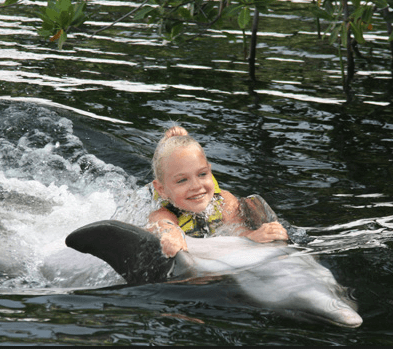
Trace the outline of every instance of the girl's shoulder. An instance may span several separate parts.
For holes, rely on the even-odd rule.
[[[164,207],[162,207],[157,210],[152,212],[149,216],[149,222],[154,223],[152,222],[157,222],[161,220],[168,220],[172,222],[177,224],[177,216],[166,208]]]
[[[238,199],[233,194],[226,190],[221,189],[220,195],[223,197],[225,204],[233,203],[237,203],[238,205]]]
[[[232,221],[234,218],[238,216],[239,210],[239,200],[233,194],[226,190],[221,190],[220,196],[221,195],[223,199],[222,204],[222,213],[223,221],[226,222]]]

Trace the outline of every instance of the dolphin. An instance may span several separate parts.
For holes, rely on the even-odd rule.
[[[344,296],[344,288],[339,285],[330,271],[315,261],[312,256],[301,253],[301,249],[282,241],[262,244],[254,242],[244,237],[222,236],[203,238],[194,238],[186,236],[188,251],[179,251],[174,258],[167,258],[162,252],[159,238],[139,227],[116,220],[105,220],[83,226],[66,237],[66,245],[83,253],[89,253],[105,261],[131,285],[162,282],[178,282],[223,276],[231,278],[242,293],[244,301],[265,309],[269,309],[285,315],[308,321],[318,321],[348,328],[358,328],[363,321],[355,309],[355,304]]]

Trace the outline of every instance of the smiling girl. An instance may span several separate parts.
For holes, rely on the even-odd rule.
[[[162,200],[162,207],[150,214],[147,229],[160,237],[163,253],[169,257],[174,257],[179,250],[187,251],[187,247],[184,234],[194,237],[205,237],[214,233],[217,227],[226,224],[238,224],[237,235],[246,237],[254,241],[262,243],[278,240],[288,240],[288,234],[281,224],[277,222],[265,222],[255,229],[247,228],[246,217],[242,213],[240,201],[229,192],[220,189],[211,171],[211,165],[207,160],[204,150],[198,142],[192,138],[184,128],[175,126],[168,130],[160,141],[153,157],[153,168],[155,176],[153,183],[157,197]]]

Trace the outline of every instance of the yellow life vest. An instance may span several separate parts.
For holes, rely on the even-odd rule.
[[[199,214],[179,209],[167,201],[162,201],[162,206],[164,207],[177,216],[179,227],[188,235],[194,237],[203,237],[214,233],[216,227],[222,222],[222,216],[221,207],[223,199],[220,195],[221,191],[215,178],[212,176],[214,184],[214,194],[212,204],[214,206],[208,209],[209,213],[208,215],[203,213]],[[154,199],[158,201],[159,197],[158,192],[154,189]]]

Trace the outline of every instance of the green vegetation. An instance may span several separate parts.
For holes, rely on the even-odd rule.
[[[393,0],[375,0],[368,2],[362,2],[359,0],[353,0],[350,7],[348,0],[335,1],[333,0],[326,0],[322,2],[318,0],[318,3],[313,4],[311,10],[319,23],[319,19],[325,19],[329,24],[324,34],[329,36],[329,43],[333,45],[336,44],[338,48],[341,65],[343,85],[344,90],[348,96],[350,92],[350,84],[353,78],[355,69],[354,56],[354,52],[358,57],[362,57],[358,49],[358,44],[367,44],[363,34],[373,29],[373,23],[375,16],[381,14],[387,24],[387,33],[389,37],[391,53],[393,59],[393,34],[392,30],[393,12],[388,11],[393,5]],[[345,76],[342,57],[341,47],[346,48],[347,58],[347,76]]]
[[[18,0],[7,0],[1,5],[0,6],[2,8],[3,8],[15,5],[16,4],[20,1]]]
[[[45,38],[49,38],[50,41],[58,41],[58,47],[60,50],[67,39],[67,31],[72,27],[79,27],[87,19],[87,15],[85,14],[86,8],[86,1],[81,0],[73,4],[72,5],[71,0],[48,0],[47,7],[41,9],[38,15],[42,20],[42,26],[37,33]]]
[[[249,73],[251,80],[255,80],[255,60],[259,17],[259,13],[268,13],[269,8],[275,0],[222,0],[218,1],[204,0],[143,0],[140,5],[108,26],[91,33],[93,37],[98,32],[109,28],[115,23],[128,17],[135,21],[143,21],[149,24],[153,24],[156,31],[164,40],[180,42],[196,39],[209,29],[219,29],[226,28],[235,21],[237,26],[243,33],[244,56],[249,60]],[[347,0],[318,0],[309,5],[310,12],[316,17],[319,38],[321,35],[321,19],[325,25],[324,37],[328,36],[330,44],[336,46],[341,62],[343,86],[345,93],[349,93],[355,67],[354,54],[361,57],[358,45],[368,45],[363,34],[373,29],[373,22],[376,16],[381,16],[386,21],[391,53],[393,58],[393,33],[392,29],[393,15],[390,9],[393,5],[393,0],[375,0],[368,2],[353,0],[350,5]],[[37,33],[52,42],[56,41],[60,50],[67,39],[67,33],[70,29],[80,27],[86,20],[88,11],[87,0],[48,0],[47,6],[42,8],[38,15],[42,20],[41,28],[37,28]],[[18,0],[6,0],[1,7],[19,5]],[[247,36],[245,32],[251,28],[251,35],[250,48],[247,53]],[[341,56],[343,47],[346,52],[347,75],[345,73],[344,61]]]

